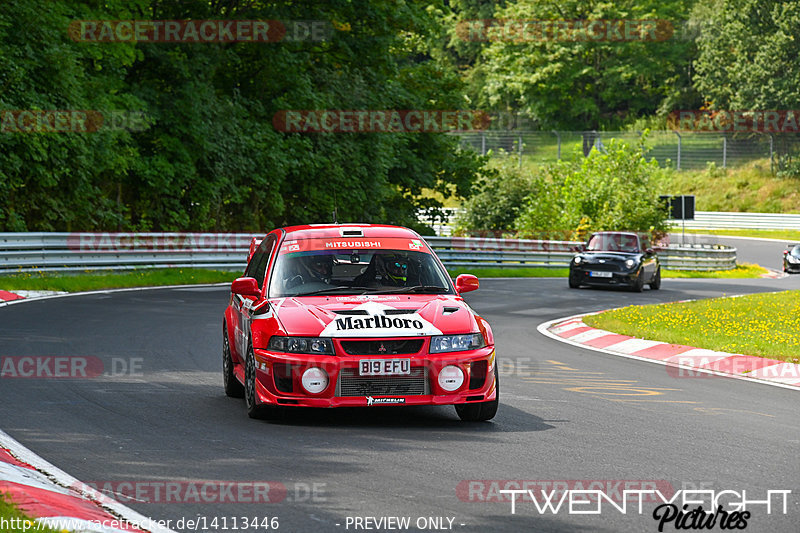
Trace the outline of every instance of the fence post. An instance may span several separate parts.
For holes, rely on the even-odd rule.
[[[722,167],[726,169],[727,157],[727,136],[723,135],[723,156]]]
[[[552,134],[553,133],[556,135],[557,139],[557,160],[561,160],[561,140],[560,135],[557,130],[552,130]]]
[[[682,142],[682,138],[679,132],[673,129],[673,133],[678,137],[677,156],[677,169],[675,170],[681,170],[681,154]]]
[[[481,154],[485,156],[486,154],[486,135],[485,131],[481,131]]]
[[[774,154],[773,148],[774,138],[772,133],[768,133],[770,140],[769,144],[770,164],[770,170],[772,174],[774,174],[773,159],[773,152]]]
[[[520,169],[522,166],[522,162],[523,144],[522,146],[523,140],[521,132],[518,136],[518,164]]]

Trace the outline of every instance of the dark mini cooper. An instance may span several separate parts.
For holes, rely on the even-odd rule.
[[[789,244],[783,254],[783,271],[789,273],[796,273],[800,272],[800,244]]]
[[[579,251],[570,262],[569,288],[577,288],[582,285],[605,286],[622,286],[641,293],[646,282],[654,290],[660,289],[661,277],[659,260],[653,249],[644,247],[641,239],[637,234],[624,232],[599,232],[592,235],[587,244],[579,246]]]

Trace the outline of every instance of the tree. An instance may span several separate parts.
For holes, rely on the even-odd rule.
[[[616,2],[569,0],[544,0],[535,2],[513,2],[496,12],[495,19],[507,21],[533,21],[532,30],[524,38],[522,33],[507,30],[506,37],[495,37],[483,51],[480,67],[486,76],[481,96],[496,110],[519,112],[534,119],[542,129],[562,129],[585,130],[617,127],[634,122],[637,118],[656,113],[665,115],[676,108],[690,108],[699,101],[691,86],[690,67],[695,45],[691,39],[683,39],[680,22],[688,17],[693,0],[654,1],[627,0]],[[574,31],[575,25],[586,27],[590,21],[615,20],[666,20],[652,35],[661,40],[617,40],[610,26],[605,26],[610,37],[602,40],[580,38],[580,31]],[[559,22],[572,24],[571,34],[559,29]],[[652,36],[645,29],[645,37]]]
[[[712,109],[747,110],[793,110],[800,106],[800,28],[800,3],[777,0],[717,0],[708,6],[699,4],[692,16],[701,24],[701,34],[698,40],[698,57],[695,63],[696,71],[695,84]]]
[[[0,110],[133,110],[148,118],[146,127],[93,133],[0,133],[0,230],[177,230],[262,231],[277,225],[328,221],[335,207],[341,220],[416,225],[416,209],[439,204],[420,195],[424,188],[466,196],[483,163],[480,156],[458,148],[458,139],[441,133],[288,133],[275,129],[272,117],[284,110],[456,110],[465,106],[462,81],[434,44],[443,40],[441,21],[446,8],[443,2],[372,0],[297,2],[290,0],[272,2],[187,0],[180,2],[67,0],[55,3],[44,0],[8,0],[0,12]],[[75,42],[65,30],[77,20],[154,20],[282,20],[291,28],[293,21],[324,21],[331,27],[325,39],[285,39],[278,42],[243,42],[229,43]]]

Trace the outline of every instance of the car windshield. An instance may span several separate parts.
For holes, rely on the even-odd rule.
[[[316,249],[301,240],[296,244],[284,245],[277,259],[270,278],[269,297],[307,296],[333,294],[372,294],[406,292],[420,294],[451,294],[453,291],[449,276],[429,252],[404,249],[361,249],[357,248],[334,250]]]
[[[800,245],[795,245],[792,249],[790,253],[792,256],[800,258]]]
[[[590,239],[586,247],[586,251],[610,251],[638,253],[640,250],[638,236],[631,234],[595,234]]]

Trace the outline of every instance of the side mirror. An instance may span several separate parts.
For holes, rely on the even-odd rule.
[[[259,297],[261,292],[256,279],[251,277],[242,277],[233,281],[231,287],[231,292],[243,296]]]
[[[469,274],[460,274],[456,279],[456,289],[459,293],[463,293],[473,291],[479,289],[479,281],[477,277],[473,275]]]

